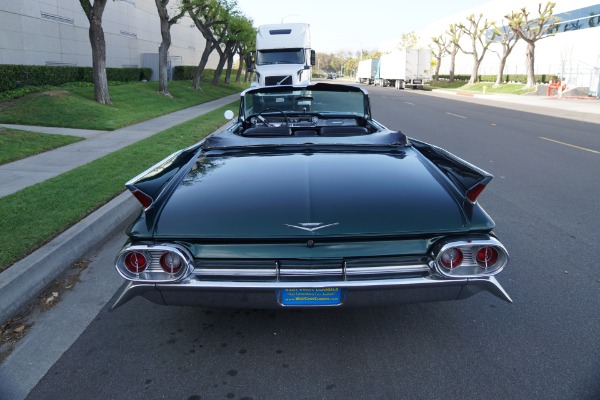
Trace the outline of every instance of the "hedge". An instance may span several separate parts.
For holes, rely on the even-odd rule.
[[[93,67],[60,66],[18,65],[0,65],[0,92],[18,89],[28,86],[56,86],[71,82],[93,82]],[[110,81],[128,82],[133,81],[147,80],[151,78],[153,71],[149,68],[106,68],[107,78]]]
[[[193,80],[196,71],[198,67],[196,66],[175,66],[173,69],[173,73],[172,80]],[[202,75],[201,80],[206,79],[212,79],[214,75],[215,69],[204,69]]]
[[[523,74],[507,74],[503,76],[503,83],[521,83],[525,84],[527,81],[527,75]],[[539,75],[535,75],[535,82],[544,84],[549,82],[552,79],[553,75],[541,74]],[[495,75],[478,75],[477,82],[495,82],[498,75],[494,74]],[[454,76],[455,81],[464,81],[468,82],[470,79],[470,75],[460,75],[458,74]],[[449,80],[449,75],[439,75],[438,79],[443,80]]]

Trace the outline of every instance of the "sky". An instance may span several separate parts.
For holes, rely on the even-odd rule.
[[[431,38],[443,34],[451,23],[464,22],[469,15],[483,13],[485,18],[502,20],[502,16],[525,7],[534,14],[540,3],[545,4],[546,0],[395,0],[237,0],[239,9],[248,17],[254,21],[254,26],[286,22],[307,23],[311,24],[312,48],[321,53],[336,53],[340,51],[392,51],[400,41],[402,34],[415,32],[422,41],[417,47],[426,47],[431,42]],[[556,2],[555,13],[600,3],[598,0],[553,0]]]
[[[464,18],[468,16],[473,8],[490,2],[483,0],[426,0],[422,1],[362,0],[237,0],[239,9],[248,17],[252,19],[255,27],[265,24],[274,24],[283,22],[307,23],[311,24],[312,46],[317,52],[334,53],[345,50],[355,52],[360,50],[375,51],[399,41],[402,34],[430,29],[435,22],[464,11]],[[443,33],[448,26],[442,23],[436,36]]]

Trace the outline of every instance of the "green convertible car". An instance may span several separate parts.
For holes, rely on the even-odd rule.
[[[144,208],[126,232],[130,238],[116,258],[116,269],[127,282],[113,308],[138,295],[158,304],[262,308],[285,307],[359,306],[463,299],[485,290],[506,301],[512,300],[494,277],[508,264],[508,252],[493,233],[494,223],[476,200],[493,176],[442,149],[404,136],[402,132],[390,130],[372,119],[368,94],[360,87],[321,83],[306,86],[274,86],[248,89],[242,93],[238,117],[225,130],[172,155],[125,184]]]

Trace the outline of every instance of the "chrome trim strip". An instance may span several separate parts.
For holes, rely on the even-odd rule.
[[[274,269],[215,269],[209,268],[195,269],[192,274],[200,278],[204,276],[213,277],[221,276],[226,277],[274,277],[278,280],[280,275],[278,266]]]
[[[347,268],[346,274],[350,276],[363,275],[396,274],[409,273],[414,273],[431,272],[431,268],[426,264],[419,264],[417,265],[408,265],[392,266],[370,267],[355,267]]]
[[[347,263],[344,260],[342,268],[306,269],[286,269],[280,267],[280,263],[276,260],[274,269],[253,269],[231,268],[215,269],[217,268],[197,268],[191,273],[199,278],[205,277],[275,277],[278,282],[282,277],[299,276],[322,276],[339,275],[344,282],[349,277],[354,277],[363,275],[367,276],[397,274],[420,273],[431,272],[432,268],[426,264],[404,265],[396,265],[373,267],[347,267]]]

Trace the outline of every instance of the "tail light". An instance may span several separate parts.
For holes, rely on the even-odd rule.
[[[480,267],[485,269],[492,268],[495,266],[499,259],[499,255],[498,250],[494,247],[485,246],[478,249],[475,259],[477,263]]]
[[[141,282],[170,282],[183,279],[189,275],[193,269],[193,258],[186,248],[182,246],[174,244],[162,244],[160,245],[134,245],[124,248],[117,257],[116,262],[116,268],[122,277],[129,280]]]
[[[476,277],[494,275],[498,273],[507,265],[509,257],[505,248],[498,240],[493,237],[484,237],[486,238],[468,239],[452,239],[444,240],[435,244],[432,248],[431,254],[433,261],[432,268],[442,275],[450,277]]]
[[[442,252],[439,258],[442,266],[448,269],[453,269],[459,266],[462,262],[464,257],[462,252],[459,248],[451,247],[446,250]]]
[[[486,186],[485,185],[480,183],[474,186],[466,192],[466,196],[468,200],[472,203],[475,203],[480,194],[482,193]]]
[[[124,259],[124,265],[127,270],[136,275],[142,273],[146,269],[147,265],[147,259],[145,255],[141,252],[128,252]]]
[[[160,264],[164,272],[171,274],[177,273],[181,268],[183,264],[182,258],[178,254],[169,251],[163,254],[160,259]]]

